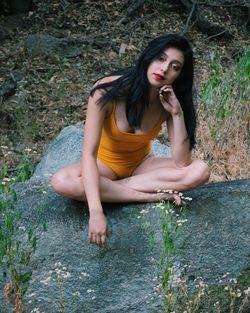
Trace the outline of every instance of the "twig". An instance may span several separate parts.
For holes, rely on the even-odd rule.
[[[221,35],[226,32],[227,32],[227,29],[224,29],[224,30],[219,33],[218,33],[214,35],[212,35],[206,38],[205,41],[210,39],[213,38],[217,37]]]
[[[235,3],[227,4],[210,3],[204,2],[197,2],[198,5],[212,6],[215,7],[230,7],[239,6],[243,6],[247,5],[246,1],[242,1],[244,2]]]
[[[196,3],[197,5],[196,0],[193,4],[187,20],[184,28],[181,34],[182,36],[186,34],[189,30],[189,24],[192,18],[196,8]]]
[[[116,25],[118,25],[118,26],[124,23],[128,20],[128,17],[132,15],[138,8],[144,4],[145,0],[135,0],[129,7],[127,10],[127,13],[118,21]]]

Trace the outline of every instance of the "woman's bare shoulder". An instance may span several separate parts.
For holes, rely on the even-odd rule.
[[[107,76],[100,79],[96,82],[94,86],[95,86],[105,83],[111,82],[116,80],[120,77],[121,77],[120,75],[117,75],[113,76]]]

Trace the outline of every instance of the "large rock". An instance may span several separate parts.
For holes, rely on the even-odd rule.
[[[38,165],[35,172],[33,176],[35,177],[40,176],[49,176],[54,173],[58,170],[70,164],[77,163],[80,161],[82,149],[83,135],[83,127],[79,124],[77,125],[69,126],[63,129],[53,142],[49,146],[45,155],[41,161]],[[153,147],[154,151],[157,156],[170,156],[170,148],[162,145],[156,141],[153,141]]]
[[[79,56],[81,52],[80,53],[80,49],[67,39],[60,38],[56,38],[50,35],[42,34],[34,34],[28,36],[25,43],[25,47],[27,52],[30,57],[43,56],[51,57],[58,56],[65,57],[69,58]]]
[[[39,237],[38,248],[32,259],[33,276],[25,298],[29,312],[37,308],[42,312],[61,312],[63,306],[65,312],[94,313],[136,312],[140,313],[163,312],[162,299],[156,290],[159,282],[158,275],[163,271],[159,266],[162,249],[162,210],[150,204],[138,204],[106,205],[104,207],[110,229],[112,233],[107,250],[102,250],[95,246],[88,244],[87,237],[88,211],[84,204],[66,199],[55,194],[49,187],[47,182],[35,176],[54,172],[59,168],[80,159],[82,129],[76,125],[64,130],[50,146],[46,155],[37,168],[36,174],[29,182],[15,186],[18,195],[17,210],[23,211],[23,226],[29,227],[36,218],[39,207],[43,207],[42,217],[47,221],[47,233],[38,232]],[[249,263],[249,208],[250,180],[224,183],[209,184],[190,193],[194,198],[186,213],[187,222],[183,228],[183,238],[185,242],[185,248],[181,249],[175,260],[176,273],[181,276],[181,268],[186,268],[185,277],[189,285],[199,276],[210,285],[227,283],[229,277],[238,277]],[[0,312],[11,312],[0,293]],[[73,159],[67,159],[65,152],[73,152]],[[0,274],[0,289],[3,289],[4,277]],[[159,148],[166,152],[165,148],[156,142],[154,148]],[[231,273],[227,277],[222,276],[227,272]],[[23,230],[19,230],[22,237]]]

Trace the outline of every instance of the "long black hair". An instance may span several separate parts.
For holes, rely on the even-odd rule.
[[[182,68],[181,73],[177,79],[173,82],[172,86],[177,98],[181,105],[184,115],[184,119],[190,143],[190,149],[192,149],[195,143],[196,115],[192,97],[193,79],[193,52],[187,40],[181,36],[173,34],[168,34],[156,38],[150,42],[140,56],[134,67],[131,67],[111,73],[104,77],[119,75],[119,78],[110,82],[97,84],[91,91],[91,96],[93,96],[94,92],[99,89],[103,89],[106,91],[97,103],[103,105],[113,100],[121,100],[125,101],[125,109],[128,122],[131,127],[138,128],[140,127],[143,115],[149,104],[149,99],[150,85],[147,76],[147,71],[151,62],[159,58],[165,50],[169,47],[175,48],[181,51],[184,55],[184,64]]]

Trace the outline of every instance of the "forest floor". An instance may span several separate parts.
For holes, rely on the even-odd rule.
[[[179,33],[184,29],[188,14],[180,1],[147,1],[134,15],[130,16],[125,24],[117,23],[126,12],[129,1],[110,0],[104,1],[77,1],[71,2],[55,0],[47,1],[36,1],[33,9],[28,15],[16,17],[4,16],[0,17],[0,24],[5,26],[7,36],[1,40],[0,57],[0,85],[15,75],[20,75],[15,95],[23,96],[21,106],[15,107],[15,97],[10,106],[3,108],[6,102],[0,103],[1,124],[0,135],[0,167],[5,164],[9,166],[9,174],[14,173],[16,167],[21,160],[19,156],[26,153],[36,163],[40,160],[47,146],[64,127],[77,123],[82,123],[85,119],[87,100],[91,89],[96,79],[116,69],[132,65],[142,50],[150,40],[161,34],[170,33]],[[214,122],[216,116],[208,115],[202,96],[204,82],[209,81],[211,73],[211,60],[213,55],[220,55],[219,70],[224,71],[234,65],[239,55],[249,44],[248,38],[242,22],[247,18],[244,11],[214,7],[215,17],[218,12],[233,35],[229,38],[218,37],[210,38],[195,26],[185,35],[192,44],[195,58],[195,103],[198,115],[197,144],[194,155],[203,159],[208,163],[212,170],[210,181],[220,181],[245,178],[249,176],[247,170],[248,117],[246,115],[247,110],[243,109],[243,114],[227,123],[218,120],[213,132],[223,132],[224,137],[216,141],[211,131],[210,122]],[[58,38],[68,38],[82,42],[80,49],[82,54],[74,58],[52,58],[40,57],[30,58],[25,51],[25,41],[29,34],[50,34]],[[161,142],[167,143],[164,126],[158,138]],[[245,108],[248,103],[242,103],[241,107]]]

